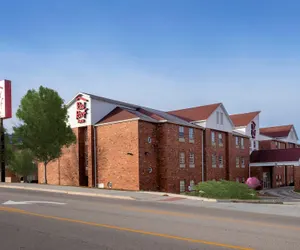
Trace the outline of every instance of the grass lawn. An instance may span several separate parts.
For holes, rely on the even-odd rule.
[[[228,181],[206,181],[208,182],[203,182],[198,184],[194,186],[194,191],[193,191],[187,194],[189,195],[198,196],[207,198],[220,199],[232,199],[251,200],[258,199],[257,191],[254,190],[249,188],[246,184]]]

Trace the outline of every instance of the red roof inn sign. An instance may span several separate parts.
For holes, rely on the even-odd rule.
[[[5,119],[11,118],[12,116],[12,105],[11,86],[11,81],[7,80],[0,80],[0,118]]]
[[[76,118],[78,122],[79,123],[81,124],[86,123],[87,114],[88,110],[87,105],[88,100],[81,95],[78,95],[76,98]]]

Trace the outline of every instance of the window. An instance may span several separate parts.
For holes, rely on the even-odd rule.
[[[241,160],[241,164],[242,166],[240,167],[245,168],[245,160],[242,156]]]
[[[216,113],[217,117],[217,124],[219,124],[219,113],[221,113],[217,111]]]
[[[236,147],[237,148],[239,148],[239,137],[235,137]]]
[[[211,139],[212,145],[215,145],[215,132],[212,131],[211,134]]]
[[[282,143],[278,142],[278,147],[276,148],[280,149],[281,148],[281,144]]]
[[[223,168],[223,156],[221,155],[219,155],[219,167],[222,168]]]
[[[222,148],[223,144],[223,136],[220,132],[218,135],[219,143],[218,141],[219,146],[221,146]]]
[[[240,166],[240,162],[239,159],[240,161],[239,157],[236,157],[236,168],[239,168]]]
[[[216,168],[216,154],[212,154],[212,167],[215,168]]]
[[[189,140],[192,141],[194,140],[194,129],[193,128],[189,128]]]
[[[195,167],[195,156],[193,152],[190,152],[189,157],[189,165],[191,168]]]
[[[184,152],[180,152],[179,160],[180,164],[180,168],[184,168],[185,166],[185,153]]]
[[[253,149],[256,149],[256,141],[253,141]]]
[[[179,129],[179,138],[184,138],[184,127],[180,126]]]
[[[224,114],[223,113],[219,113],[221,114],[221,118],[220,116],[221,120],[220,118],[221,122],[221,125],[223,125],[223,118]]]
[[[181,180],[180,183],[180,193],[184,193],[185,191],[185,180]]]
[[[241,138],[241,148],[244,149],[244,138]]]
[[[195,183],[194,184],[194,180],[190,180],[190,185],[191,191],[193,191]]]

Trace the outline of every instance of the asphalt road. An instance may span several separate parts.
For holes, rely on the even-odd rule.
[[[210,250],[229,249],[248,250],[252,249],[273,250],[280,250],[299,249],[300,243],[300,218],[259,214],[218,209],[161,203],[131,201],[74,196],[50,193],[4,189],[0,188],[0,250],[31,250],[36,249],[40,250],[65,249],[80,250],[101,249],[143,249],[147,250],[170,249],[178,250],[195,249],[206,249]],[[15,202],[26,201],[33,201],[29,204],[2,204],[10,200]],[[36,202],[56,202],[65,204],[36,204]]]

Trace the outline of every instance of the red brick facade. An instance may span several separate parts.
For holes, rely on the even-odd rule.
[[[294,167],[294,185],[295,185],[294,187],[295,191],[300,191],[300,167]]]
[[[270,166],[266,167],[252,167],[251,170],[251,176],[255,176],[256,177],[263,183],[264,173],[268,173],[270,177],[270,186],[265,186],[265,188],[276,188],[289,185],[295,181],[295,176],[294,169],[296,169],[296,167],[292,166]]]
[[[184,138],[179,142],[179,125],[165,123],[158,125],[158,133],[159,143],[158,147],[159,157],[159,167],[160,171],[158,176],[160,183],[160,190],[162,191],[180,193],[180,181],[184,181],[186,191],[192,180],[196,184],[201,181],[202,171],[202,130],[200,129],[193,128],[194,134],[194,141],[189,141],[189,128],[184,126]],[[179,157],[180,159],[180,153],[184,153],[185,157],[185,164],[180,166]],[[190,166],[189,159],[189,154],[194,153],[194,164]]]
[[[260,150],[275,149],[283,149],[292,148],[296,148],[297,145],[295,143],[291,143],[279,141],[273,140],[263,140],[265,141],[260,141],[259,145],[260,149]]]
[[[226,180],[237,181],[241,182],[246,181],[249,176],[249,138],[235,135],[226,132],[208,129],[205,129],[205,158],[204,162],[205,166],[205,180]],[[220,164],[221,160],[220,157],[224,158],[223,159],[223,165]],[[238,139],[238,145],[236,145],[236,136]],[[215,156],[216,158],[216,164],[213,164]],[[213,138],[215,139],[213,144]],[[220,143],[222,139],[223,143]],[[237,162],[237,157],[238,159],[238,165]]]

